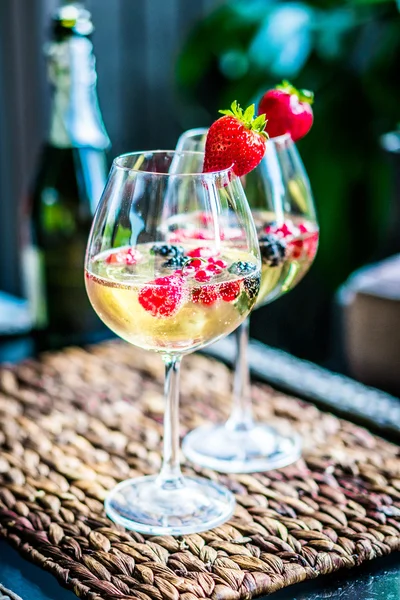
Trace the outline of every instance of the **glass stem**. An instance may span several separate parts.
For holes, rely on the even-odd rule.
[[[235,332],[237,348],[234,372],[233,395],[233,405],[231,414],[226,424],[227,429],[237,431],[248,431],[254,427],[250,386],[250,376],[247,356],[249,340],[249,317],[238,328]]]
[[[158,477],[159,484],[165,489],[177,489],[184,486],[183,476],[180,468],[179,453],[180,448],[179,443],[179,382],[180,374],[181,356],[171,356],[167,355],[163,357],[165,364],[165,379],[164,388],[165,402],[164,425],[163,458],[163,462],[161,471]]]

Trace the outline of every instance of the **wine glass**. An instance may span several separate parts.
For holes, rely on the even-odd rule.
[[[104,323],[120,337],[138,347],[160,354],[165,363],[165,388],[164,451],[162,468],[159,474],[124,481],[109,493],[105,502],[106,512],[111,519],[123,526],[143,533],[180,535],[202,531],[219,525],[231,516],[235,502],[231,492],[214,482],[200,477],[184,477],[180,469],[179,452],[179,422],[178,417],[179,373],[182,356],[209,344],[233,331],[247,316],[255,302],[259,287],[261,263],[256,231],[240,180],[231,169],[202,174],[204,154],[196,152],[152,151],[122,155],[115,160],[94,219],[88,243],[85,265],[86,288],[93,307]]]
[[[265,155],[259,166],[242,179],[247,199],[251,208],[257,231],[262,260],[261,284],[255,308],[261,307],[293,289],[309,269],[317,252],[319,233],[310,184],[296,147],[289,134],[267,140]],[[207,425],[198,428],[188,434],[183,441],[183,451],[187,458],[196,463],[223,472],[250,472],[265,471],[286,466],[298,459],[301,453],[301,438],[293,432],[279,431],[266,423],[254,422],[250,392],[250,380],[247,353],[249,334],[249,319],[246,319],[236,331],[237,350],[235,364],[233,388],[233,401],[231,415],[225,424]],[[198,128],[187,131],[179,138],[177,146],[181,151],[187,148],[199,151],[204,150],[207,128]]]

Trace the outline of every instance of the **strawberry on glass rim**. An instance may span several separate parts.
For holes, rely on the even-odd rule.
[[[231,167],[236,175],[241,177],[255,168],[261,161],[265,153],[265,145],[268,135],[265,130],[266,120],[264,113],[254,118],[255,110],[254,103],[244,111],[235,100],[229,110],[218,111],[223,115],[211,125],[207,135],[205,146],[205,156],[203,169],[204,173],[227,169]]]
[[[305,136],[311,129],[313,122],[313,114],[312,105],[314,98],[313,92],[304,89],[298,90],[291,84],[285,80],[273,89],[267,91],[260,100],[258,111],[260,116],[264,114],[268,121],[268,132],[270,137],[274,138],[289,133],[295,142]]]

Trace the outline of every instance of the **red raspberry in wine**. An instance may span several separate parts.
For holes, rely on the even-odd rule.
[[[301,234],[302,233],[308,233],[310,231],[306,225],[302,223],[298,226],[298,228]]]
[[[132,265],[136,264],[141,257],[141,253],[132,248],[124,248],[119,250],[108,255],[104,262],[109,264]]]
[[[183,288],[180,276],[172,275],[158,278],[143,287],[139,293],[138,300],[140,304],[146,311],[151,313],[155,317],[169,317],[176,313],[180,306],[183,296]]]
[[[207,258],[211,257],[216,254],[215,253],[212,248],[204,247],[199,247],[194,249],[187,252],[187,256],[195,258]]]
[[[304,241],[304,246],[308,256],[313,261],[317,252],[319,240],[319,235],[318,230],[314,232],[309,234]]]
[[[289,227],[287,223],[283,223],[282,225],[278,227],[275,225],[267,225],[265,228],[265,232],[268,233],[272,233],[280,237],[286,238],[284,237],[290,236],[294,234],[293,230]]]
[[[227,262],[221,259],[217,259],[219,260],[214,261],[214,264],[222,269],[223,269],[227,268],[228,264]]]
[[[230,281],[232,282],[227,282],[220,285],[218,290],[221,297],[225,302],[231,302],[237,298],[240,293],[240,282],[236,281]]]
[[[193,289],[192,294],[192,301],[195,303],[200,303],[204,305],[208,305],[209,306],[215,303],[218,299],[218,294],[215,286],[211,285],[208,285]]]
[[[202,267],[204,264],[202,260],[198,259],[194,258],[196,259],[191,260],[189,264],[191,264],[189,265],[195,269],[198,269]]]
[[[304,243],[304,241],[300,239],[296,239],[298,240],[292,240],[289,245],[290,251],[291,251],[291,255],[293,259],[300,259],[303,253]]]
[[[217,265],[213,263],[209,263],[208,265],[207,263],[206,270],[209,272],[214,274],[218,274],[222,272],[222,268]]]
[[[200,269],[195,273],[194,277],[197,281],[202,282],[206,282],[210,280],[212,276],[212,274],[206,270],[204,269]]]

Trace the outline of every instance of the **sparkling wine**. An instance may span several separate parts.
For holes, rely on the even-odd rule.
[[[133,249],[127,246],[98,254],[91,261],[86,273],[86,286],[91,303],[102,320],[119,336],[135,345],[149,350],[185,353],[196,349],[234,330],[243,319],[242,315],[249,312],[255,303],[259,288],[260,274],[253,257],[241,251],[222,246],[217,254],[214,249],[204,244],[199,249],[198,242],[178,245],[140,244]]]

